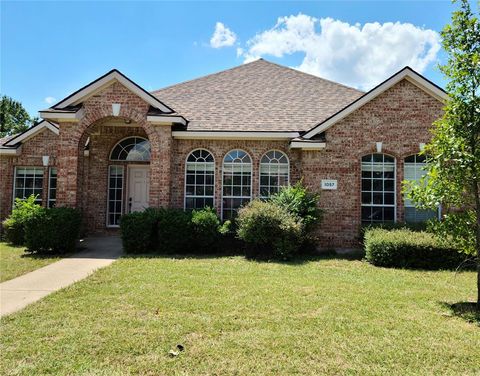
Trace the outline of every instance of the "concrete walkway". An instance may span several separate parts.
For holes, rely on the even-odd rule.
[[[108,236],[104,237],[94,237],[85,239],[80,246],[85,249],[69,257],[8,281],[0,283],[0,316],[8,315],[19,310],[51,293],[74,283],[85,278],[96,270],[109,265],[115,261],[122,253],[122,247],[120,238],[115,236]]]

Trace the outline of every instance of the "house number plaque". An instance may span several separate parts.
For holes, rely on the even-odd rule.
[[[336,190],[337,188],[337,180],[327,179],[322,179],[321,184],[321,188],[324,190]]]

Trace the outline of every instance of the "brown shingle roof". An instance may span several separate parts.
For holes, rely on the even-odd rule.
[[[305,131],[322,121],[362,95],[361,91],[261,59],[251,63],[151,92],[154,96],[167,104],[189,120],[188,130],[262,131]]]

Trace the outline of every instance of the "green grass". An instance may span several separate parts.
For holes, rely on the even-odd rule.
[[[361,261],[325,259],[296,264],[260,263],[237,257],[185,259],[140,257],[121,259],[83,281],[50,296],[18,313],[2,319],[0,374],[118,375],[125,374],[164,375],[204,375],[379,374],[402,375],[415,374],[479,374],[480,328],[452,314],[446,305],[462,301],[472,301],[475,296],[475,275],[471,272],[464,273],[412,271],[377,268]],[[167,354],[178,344],[183,344],[186,350],[173,358]]]
[[[47,265],[60,259],[59,257],[47,256],[38,256],[25,253],[25,247],[16,247],[0,241],[0,282],[6,281]]]

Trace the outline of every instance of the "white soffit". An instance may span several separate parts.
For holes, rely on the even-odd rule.
[[[298,132],[253,132],[219,131],[173,131],[172,136],[177,139],[201,139],[224,140],[283,140],[287,139],[288,140],[299,136]]]
[[[0,146],[0,155],[17,156],[21,154],[21,146],[20,146],[16,148],[1,148]]]
[[[181,116],[167,116],[159,115],[161,116],[153,115],[148,115],[147,117],[147,121],[153,123],[151,124],[170,125],[173,123],[178,123],[184,125],[188,124],[187,123],[186,119]]]
[[[405,79],[438,100],[444,102],[448,97],[447,93],[437,86],[407,66],[385,81],[365,94],[361,97],[309,131],[303,136],[306,140],[316,135],[325,131],[336,123],[361,107],[402,80]]]
[[[84,114],[84,110],[85,109],[81,108],[75,112],[57,112],[53,110],[47,110],[39,111],[39,116],[44,119],[52,120],[53,121],[76,122],[80,121]]]
[[[320,150],[325,149],[327,143],[323,142],[319,142],[303,141],[293,141],[289,144],[291,149],[314,150]]]

